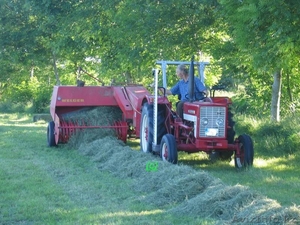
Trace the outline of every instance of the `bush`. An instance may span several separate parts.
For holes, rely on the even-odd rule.
[[[28,112],[28,104],[27,102],[23,103],[19,102],[20,103],[12,103],[12,102],[8,100],[0,103],[0,112],[3,113],[21,113]]]
[[[35,93],[35,95],[33,99],[32,110],[35,113],[41,113],[45,112],[48,108],[50,104],[51,98],[52,89],[46,88],[42,89],[41,89]]]
[[[39,82],[35,76],[29,79],[31,80],[24,81],[18,84],[13,84],[6,89],[5,95],[2,96],[2,102],[0,108],[1,112],[19,112],[40,113],[45,112],[50,104],[50,100],[52,91],[52,87],[48,86],[44,86],[41,82]]]
[[[253,133],[253,139],[255,139],[255,144],[257,152],[263,156],[272,156],[277,157],[282,156],[286,156],[290,154],[300,154],[300,135],[299,131],[300,129],[299,122],[300,122],[297,116],[289,116],[284,118],[279,122],[271,121],[268,119],[263,119]]]
[[[233,103],[232,107],[235,113],[249,115],[247,116],[263,117],[267,116],[270,112],[270,107],[269,103],[267,103],[262,99],[257,98],[253,96],[250,96],[244,93],[240,93],[242,94],[237,95],[232,98]]]
[[[241,114],[234,114],[233,119],[235,122],[235,126],[234,128],[237,134],[240,134],[245,133],[251,136],[256,134],[258,127],[262,122],[262,119],[256,118],[257,117]]]

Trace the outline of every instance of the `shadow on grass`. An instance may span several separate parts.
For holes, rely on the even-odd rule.
[[[99,222],[107,224],[108,223],[114,223],[118,221],[122,221],[122,224],[156,224],[158,223],[163,225],[166,224],[203,224],[207,224],[207,225],[217,223],[211,219],[203,219],[197,218],[193,219],[190,217],[184,216],[173,217],[175,216],[171,214],[158,209],[146,211],[125,211],[115,212],[103,214],[102,212],[96,220],[89,221],[92,222],[100,223]]]
[[[208,171],[213,170],[221,170],[219,169],[226,170],[231,170],[235,171],[235,168],[233,164],[229,161],[223,161],[219,160],[215,161],[210,160],[208,155],[206,154],[208,153],[203,152],[188,154],[189,153],[180,152],[178,158],[179,156],[179,164],[183,164],[191,166],[196,169],[204,169]]]

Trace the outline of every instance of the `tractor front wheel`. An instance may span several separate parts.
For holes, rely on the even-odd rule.
[[[174,164],[177,164],[178,158],[177,148],[175,138],[174,136],[170,134],[167,134],[163,136],[160,146],[160,154],[163,161],[167,161]]]
[[[55,128],[54,130],[55,125],[54,121],[52,121],[48,123],[47,132],[47,138],[48,146],[51,147],[56,146],[55,139]]]
[[[240,153],[238,156],[236,153],[235,158],[235,167],[239,169],[249,167],[253,165],[254,151],[253,146],[253,142],[250,136],[246,134],[243,134],[238,137],[240,152]]]

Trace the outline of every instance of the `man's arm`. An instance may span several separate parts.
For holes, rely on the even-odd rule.
[[[172,95],[172,94],[171,90],[166,89],[166,95]]]
[[[196,78],[195,81],[196,86],[198,91],[202,92],[207,93],[207,89],[203,83],[199,78]]]
[[[176,84],[170,89],[165,89],[166,93],[165,91],[166,95],[173,95],[180,94],[179,85],[178,83]]]

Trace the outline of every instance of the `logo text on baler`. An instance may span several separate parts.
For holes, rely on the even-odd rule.
[[[62,99],[62,102],[84,102],[84,99]]]

